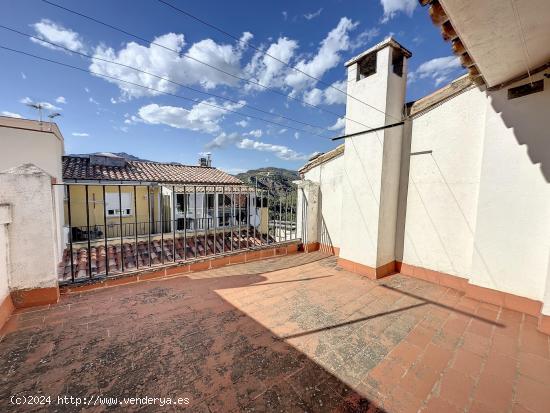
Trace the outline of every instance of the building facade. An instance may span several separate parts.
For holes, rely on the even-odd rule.
[[[454,286],[477,298],[501,304],[535,315],[550,316],[550,145],[546,124],[550,109],[549,69],[531,73],[531,80],[520,79],[498,88],[491,88],[466,76],[415,102],[405,103],[408,51],[393,39],[388,39],[346,63],[348,74],[348,95],[346,117],[356,121],[346,121],[346,135],[385,125],[404,123],[375,132],[347,137],[343,145],[305,165],[301,170],[303,180],[301,198],[315,197],[318,201],[318,217],[322,222],[316,234],[308,234],[309,242],[330,243],[344,268],[375,278],[397,271]],[[530,82],[542,82],[542,90],[522,94],[520,89]]]

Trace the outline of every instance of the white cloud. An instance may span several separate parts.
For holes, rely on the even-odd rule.
[[[85,87],[84,88],[84,89],[86,93],[90,93],[90,92],[89,88]]]
[[[317,88],[314,88],[309,91],[304,93],[304,101],[310,104],[311,105],[318,105],[322,102],[323,98],[323,91]]]
[[[23,118],[20,114],[12,112],[6,111],[2,111],[1,114],[3,116],[15,118],[19,118],[19,119]]]
[[[85,50],[85,46],[78,33],[57,24],[47,19],[42,19],[41,21],[31,25],[40,37],[50,42],[59,44],[68,49],[81,52]],[[61,50],[57,47],[52,45],[30,37],[30,40],[45,47],[56,50]]]
[[[274,87],[283,87],[285,83],[285,74],[289,69],[279,61],[289,62],[293,56],[298,46],[297,41],[282,37],[277,42],[270,45],[265,52],[270,55],[268,56],[260,52],[256,52],[251,60],[245,68],[245,71],[255,82],[265,86]],[[264,89],[249,83],[244,87],[248,90],[253,89]],[[278,61],[269,56],[277,57]]]
[[[294,137],[297,141],[300,137],[300,133],[299,132],[295,132],[294,135]]]
[[[23,72],[21,72],[21,76],[23,80],[26,80],[27,78],[26,74]]]
[[[205,148],[209,150],[217,148],[222,148],[228,144],[233,143],[240,139],[240,135],[234,132],[234,133],[227,134],[226,132],[222,132],[212,140],[205,145]]]
[[[433,79],[436,86],[446,81],[453,72],[460,69],[461,65],[459,59],[453,56],[449,56],[445,57],[435,58],[421,64],[415,71],[409,74],[409,82],[412,82],[418,79],[422,79],[429,78]]]
[[[86,137],[91,136],[87,133],[83,132],[74,132],[73,131],[72,136],[79,137]]]
[[[346,94],[341,92],[340,91],[346,92],[347,88],[347,83],[345,79],[341,81],[332,83],[331,87],[327,87],[324,92],[324,96],[325,98],[324,102],[329,105],[334,104],[346,104]],[[337,89],[341,91],[336,90]]]
[[[184,50],[185,42],[183,34],[169,33],[155,38],[153,42],[164,46],[165,48],[152,44],[148,47],[134,42],[129,42],[121,49],[116,51],[112,48],[100,45],[96,48],[94,56],[113,61],[129,66],[138,67],[143,71],[152,73],[181,84],[199,84],[208,89],[221,85],[237,86],[238,82],[235,78],[183,56],[183,53],[229,73],[237,74],[241,71],[240,62],[245,43],[252,39],[252,34],[245,32],[237,45],[219,44],[210,39],[205,39],[193,44],[187,51]],[[178,85],[128,68],[97,60],[90,65],[90,70],[105,75],[118,78],[130,82],[140,84],[164,92],[174,93],[179,87]],[[117,84],[125,97],[130,98],[144,96],[156,95],[160,93],[112,79],[103,78],[109,82]]]
[[[189,110],[181,107],[169,106],[160,106],[157,104],[151,104],[141,107],[138,112],[139,118],[132,117],[132,121],[143,121],[150,124],[162,124],[177,128],[209,133],[218,133],[220,129],[219,123],[227,112],[227,110],[235,110],[243,107],[247,103],[243,100],[238,103],[229,103],[219,104],[213,99],[209,99],[196,104]],[[221,106],[220,108],[214,107],[209,105]]]
[[[381,4],[383,8],[384,12],[381,22],[385,23],[395,16],[398,12],[402,12],[410,17],[418,4],[418,0],[380,0]]]
[[[380,30],[376,27],[369,29],[362,32],[350,42],[350,50],[355,50],[361,48],[370,43],[380,34]]]
[[[67,103],[66,98],[62,96],[60,96],[55,99],[55,101],[56,103],[65,104]]]
[[[281,134],[285,133],[287,130],[286,128],[283,128],[279,130],[278,133]]]
[[[48,102],[36,102],[31,99],[32,98],[27,97],[20,99],[20,102],[27,105],[32,104],[37,104],[41,105],[44,109],[48,110],[52,110],[61,111],[62,109]]]
[[[322,90],[318,88],[314,88],[304,93],[303,100],[311,105],[318,105],[322,103],[329,105],[338,104],[346,104],[346,94],[341,92],[346,92],[347,82],[344,80],[332,83],[332,85]]]
[[[263,131],[260,129],[254,129],[256,130],[251,130],[251,131],[247,133],[247,135],[252,136],[256,138],[260,138],[263,134]]]
[[[343,118],[338,118],[336,122],[332,125],[328,127],[329,130],[338,131],[340,131],[344,129],[345,125],[345,119]]]
[[[90,103],[92,103],[96,105],[99,105],[99,102],[94,99],[93,97],[89,97],[89,99],[88,99]]]
[[[277,157],[283,160],[294,161],[301,160],[305,160],[308,158],[307,155],[301,154],[283,145],[276,145],[252,140],[246,138],[237,143],[237,147],[241,149],[258,150],[256,151],[269,152],[274,153]]]
[[[320,78],[329,70],[335,67],[339,64],[341,59],[340,52],[348,50],[350,47],[349,33],[359,24],[345,17],[342,17],[339,22],[336,28],[333,29],[322,42],[317,54],[308,61],[304,60],[300,60],[296,65],[297,68],[313,77]],[[293,88],[295,93],[315,83],[314,79],[308,77],[302,73],[293,70],[289,72],[285,79],[287,84]]]
[[[244,128],[247,126],[249,122],[248,121],[243,119],[244,120],[241,120],[235,123],[236,125],[241,127]]]
[[[324,8],[319,8],[316,12],[310,13],[308,13],[304,14],[304,18],[308,20],[311,20],[317,17],[322,13],[323,9]]]
[[[288,17],[288,12],[286,11],[282,11],[281,13],[283,17],[284,20],[286,21]]]

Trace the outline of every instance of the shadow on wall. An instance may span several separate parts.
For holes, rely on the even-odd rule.
[[[536,93],[508,100],[508,89],[504,89],[492,92],[488,92],[493,109],[499,114],[506,127],[513,130],[514,135],[519,145],[527,145],[527,153],[533,164],[539,165],[546,182],[550,182],[550,134],[549,130],[550,114],[550,81],[542,75],[545,91]],[[528,84],[528,79],[523,82]],[[548,69],[546,74],[550,73]]]

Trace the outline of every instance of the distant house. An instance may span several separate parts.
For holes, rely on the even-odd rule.
[[[111,153],[103,153],[91,155],[63,156],[63,180],[65,184],[65,222],[71,230],[67,235],[68,244],[72,244],[74,253],[72,271],[67,251],[61,278],[70,277],[71,271],[84,276],[104,271],[110,266],[112,271],[136,268],[142,265],[178,260],[210,253],[216,254],[240,247],[243,240],[249,244],[259,242],[260,233],[267,233],[265,226],[260,229],[261,209],[257,204],[255,190],[236,178],[209,165],[209,161],[203,161],[203,165],[186,165],[145,161],[129,160]],[[232,234],[241,234],[238,246],[232,244]],[[112,255],[110,259],[99,259],[105,254]],[[90,257],[91,270],[88,263],[88,248],[91,252]],[[250,235],[253,239],[246,241]]]

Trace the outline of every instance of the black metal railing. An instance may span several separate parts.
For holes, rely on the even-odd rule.
[[[65,184],[66,197],[65,201],[66,247],[60,267],[60,281],[64,283],[82,281],[97,277],[104,277],[171,262],[179,262],[230,253],[298,239],[296,220],[296,191],[281,191],[276,193],[252,187],[221,185],[213,186],[182,186],[157,184],[139,185],[78,184]]]

